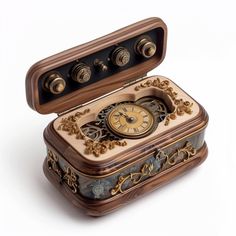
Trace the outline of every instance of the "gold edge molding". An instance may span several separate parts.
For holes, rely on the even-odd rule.
[[[193,111],[192,110],[193,103],[191,103],[188,101],[184,101],[182,98],[178,99],[177,98],[177,92],[175,92],[173,88],[169,86],[170,84],[171,83],[167,80],[165,80],[161,81],[158,77],[156,79],[152,80],[148,80],[143,83],[141,83],[134,88],[135,91],[138,91],[145,88],[154,87],[159,89],[166,93],[171,99],[174,104],[175,110],[170,114],[166,116],[165,121],[165,126],[168,126],[170,122],[170,120],[174,120],[178,117],[176,116],[181,116],[185,114],[192,114]]]
[[[158,161],[160,164],[160,168],[159,168],[155,170],[154,165],[153,163],[145,163],[143,164],[138,172],[132,172],[125,176],[121,175],[119,177],[116,185],[111,191],[111,195],[113,196],[119,193],[124,193],[125,189],[123,186],[127,183],[132,185],[127,188],[127,189],[140,183],[144,178],[151,177],[181,162],[184,162],[195,155],[197,151],[192,145],[190,142],[186,142],[184,146],[181,148],[176,149],[174,152],[168,155],[164,151],[160,150],[158,152],[155,156],[155,161]]]
[[[64,131],[68,133],[68,135],[75,135],[76,139],[81,139],[85,141],[84,143],[85,147],[84,153],[87,154],[92,154],[96,157],[98,157],[102,154],[106,153],[109,150],[113,149],[117,146],[126,146],[128,142],[124,141],[111,140],[99,141],[95,141],[90,139],[83,134],[80,128],[77,123],[78,119],[79,119],[84,115],[90,112],[90,109],[86,109],[82,112],[76,112],[75,115],[68,116],[67,118],[63,118],[60,122],[60,124],[57,129],[60,130]]]

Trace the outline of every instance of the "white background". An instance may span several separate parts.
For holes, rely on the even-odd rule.
[[[236,190],[235,124],[236,36],[236,7],[233,0],[215,1],[194,1],[160,1],[156,0],[134,1],[105,1],[101,0],[93,1],[86,0],[82,1],[52,1],[0,0],[0,100],[1,106],[0,125],[0,177],[1,181],[0,194],[0,235],[124,235],[197,235],[236,235]],[[168,26],[168,42],[166,58],[161,65],[148,74],[153,75],[158,74],[166,76],[173,80],[203,105],[210,115],[210,121],[206,134],[209,151],[208,159],[198,168],[183,177],[112,214],[101,218],[93,218],[83,215],[66,200],[45,178],[42,171],[42,164],[46,153],[42,135],[43,129],[57,115],[53,114],[43,116],[30,109],[27,105],[25,97],[25,75],[31,64],[45,57],[93,39],[150,16],[160,16]]]

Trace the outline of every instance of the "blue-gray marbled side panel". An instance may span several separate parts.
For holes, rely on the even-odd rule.
[[[93,178],[84,176],[78,173],[79,179],[78,177],[79,187],[79,194],[87,198],[92,199],[101,199],[99,200],[105,199],[111,197],[111,190],[115,187],[120,176],[125,176],[130,173],[139,172],[144,163],[149,163],[147,164],[153,163],[154,171],[158,171],[160,169],[161,165],[160,161],[156,160],[153,154],[145,160],[125,169],[123,169],[119,172],[113,174],[104,178]],[[170,154],[177,149],[182,147],[187,141],[191,143],[194,148],[197,149],[201,148],[204,142],[204,130],[202,132],[195,134],[180,141],[168,147],[163,150],[166,154]],[[123,186],[123,189],[127,189],[133,185],[131,181],[126,181]],[[60,161],[60,166],[62,167],[66,165],[62,158]],[[150,177],[145,175],[142,180],[142,181]]]

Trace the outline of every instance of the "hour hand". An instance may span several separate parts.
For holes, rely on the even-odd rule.
[[[128,115],[124,113],[120,112],[118,112],[120,116],[125,116],[123,117],[128,118]]]

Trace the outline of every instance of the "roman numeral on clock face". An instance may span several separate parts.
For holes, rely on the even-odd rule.
[[[127,127],[125,123],[124,125],[120,125],[118,128],[119,130],[123,130]]]
[[[134,130],[134,132],[138,132],[138,129],[137,128],[133,128]]]
[[[127,112],[127,108],[126,107],[122,107],[122,110],[125,112]]]

